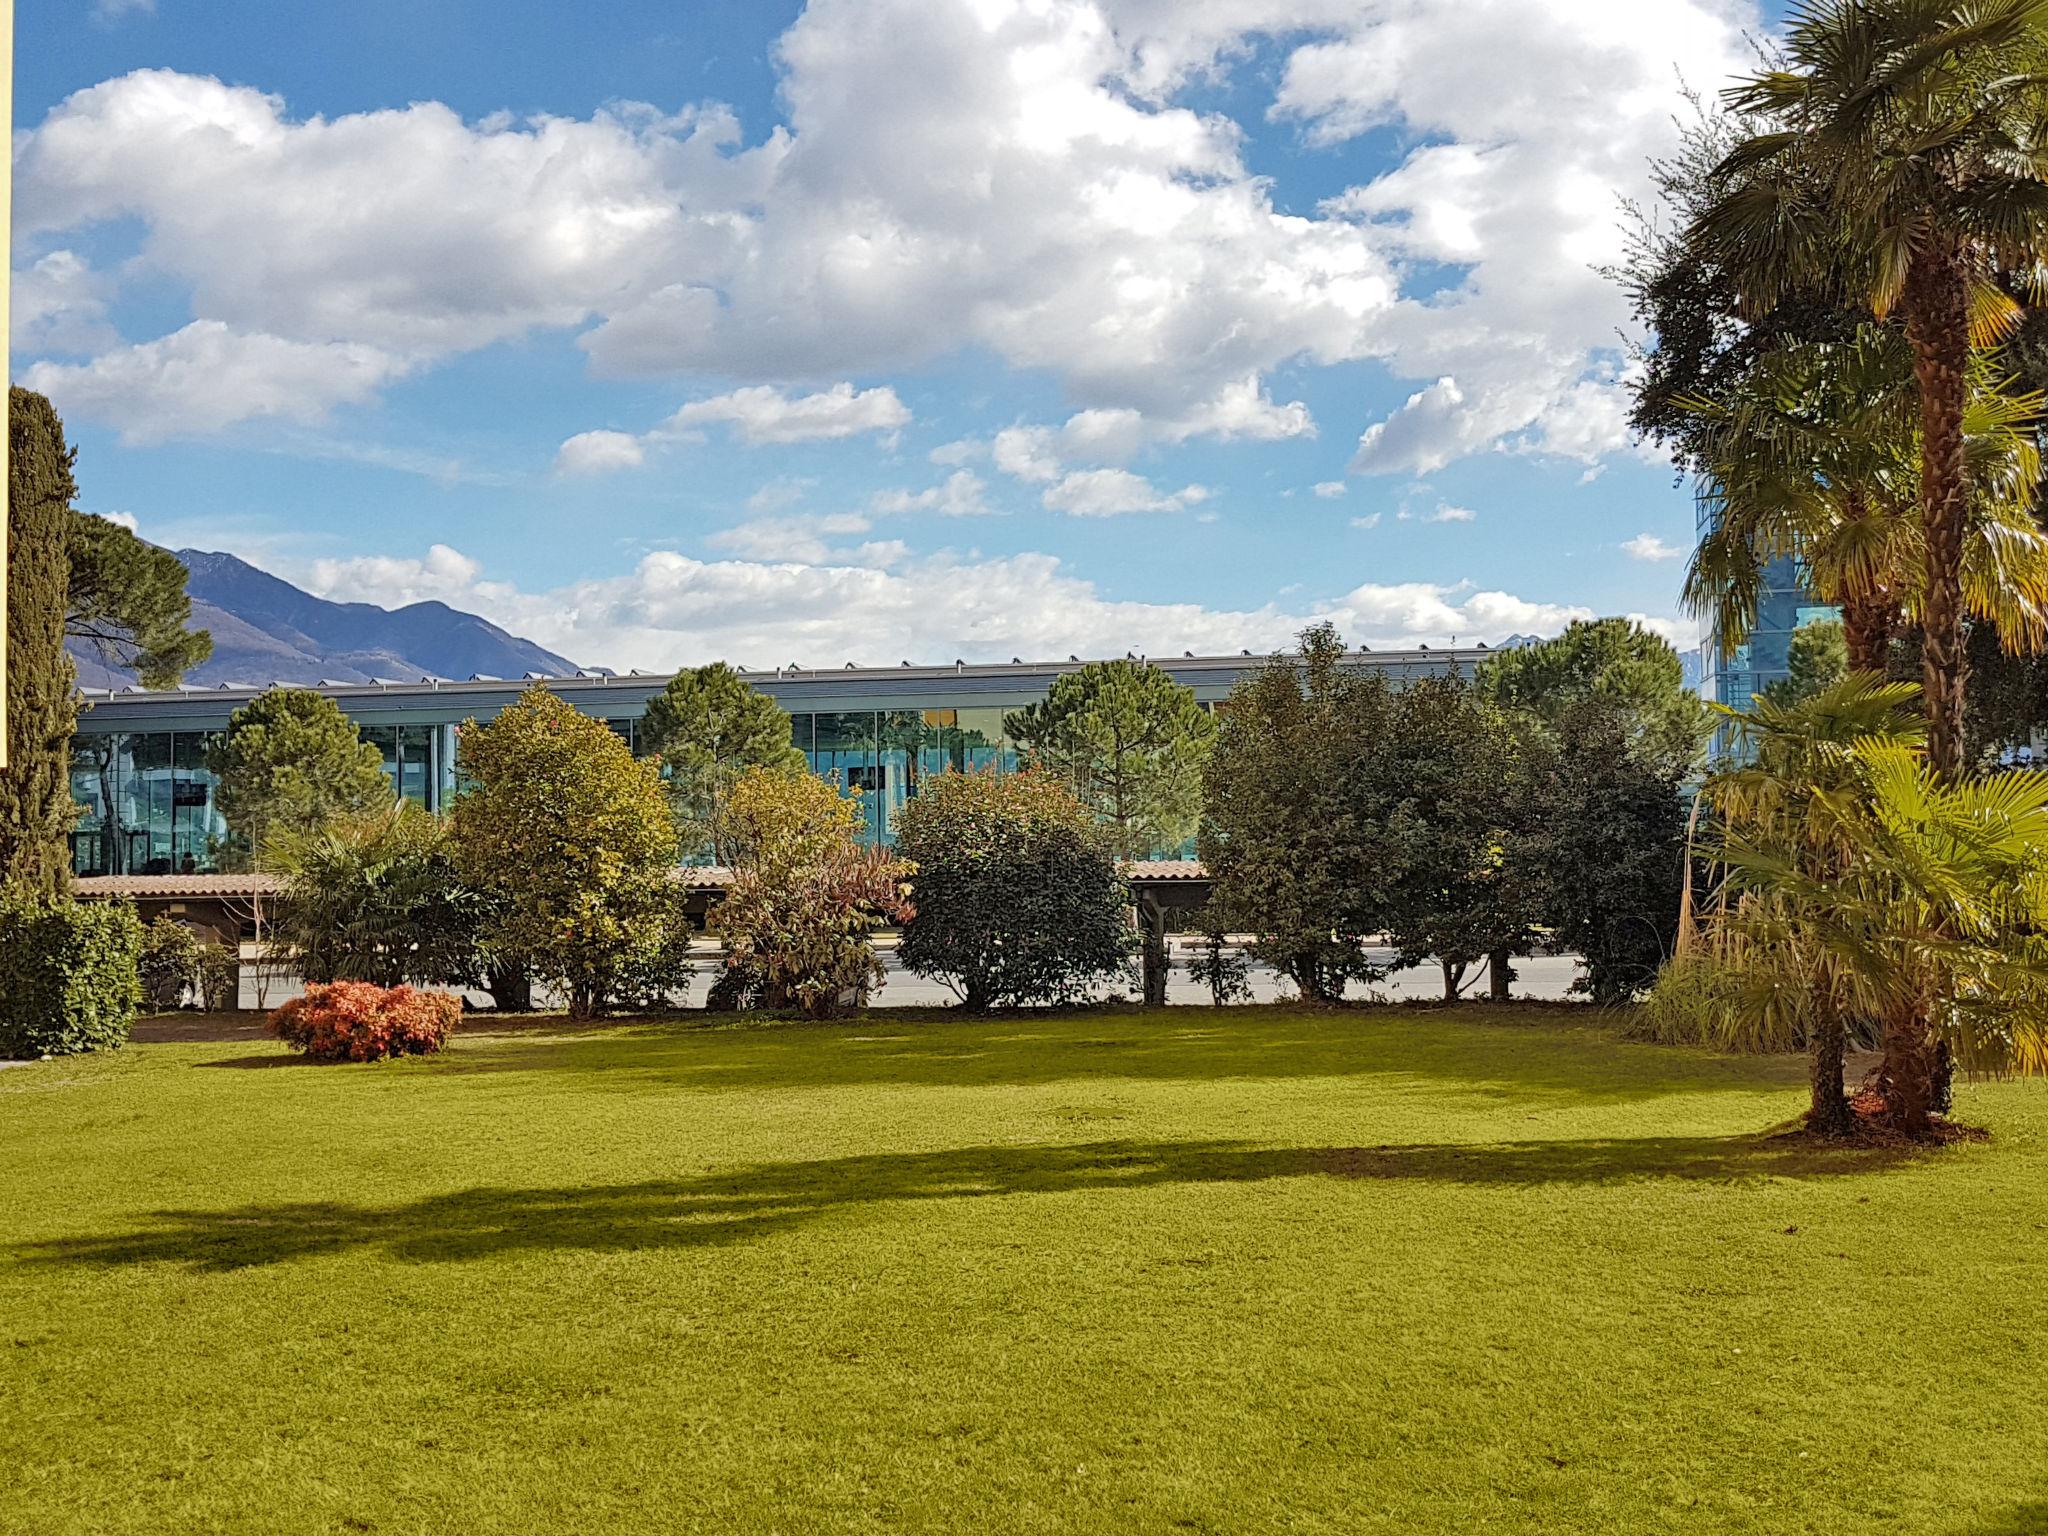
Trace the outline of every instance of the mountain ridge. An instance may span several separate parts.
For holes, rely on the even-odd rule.
[[[187,569],[193,627],[210,630],[215,645],[210,659],[187,674],[185,683],[195,686],[344,683],[365,684],[380,680],[415,681],[425,677],[461,679],[481,675],[516,678],[530,672],[566,677],[579,670],[575,663],[478,616],[432,599],[389,610],[373,604],[322,599],[231,554],[182,548],[174,552]],[[135,683],[133,671],[108,665],[88,644],[71,643],[81,687],[124,687]]]

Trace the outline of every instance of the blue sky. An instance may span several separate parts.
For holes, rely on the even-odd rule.
[[[15,377],[52,394],[79,449],[82,501],[165,543],[232,550],[333,597],[456,602],[587,663],[660,668],[724,655],[751,665],[1265,648],[1317,616],[1379,646],[1555,629],[1579,613],[1636,612],[1685,637],[1674,594],[1693,517],[1689,495],[1622,430],[1625,306],[1593,269],[1617,249],[1617,206],[1670,138],[1681,78],[1707,88],[1744,63],[1756,12],[1733,0],[1493,0],[1452,10],[1425,0],[858,0],[595,4],[575,11],[527,0],[295,8],[214,0],[19,1]]]

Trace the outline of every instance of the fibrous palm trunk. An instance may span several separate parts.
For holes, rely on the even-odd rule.
[[[1899,616],[1897,604],[1887,593],[1880,592],[1845,594],[1842,606],[1845,644],[1851,671],[1884,674],[1888,668],[1892,634]]]
[[[1935,1110],[1935,1076],[1939,1053],[1923,1003],[1900,1008],[1886,1024],[1877,1084],[1886,1104],[1886,1119],[1900,1132],[1914,1139],[1927,1139],[1933,1134],[1932,1117]]]
[[[1923,688],[1929,727],[1929,766],[1950,779],[1960,777],[1963,764],[1963,692],[1967,669],[1962,618],[1961,569],[1969,498],[1963,429],[1970,341],[1964,266],[1955,250],[1932,245],[1913,259],[1904,294],[1908,338],[1913,348],[1922,419],[1921,514],[1925,547],[1925,591],[1921,599]]]
[[[1838,1017],[1824,1016],[1823,1022],[1816,1025],[1810,1047],[1811,1102],[1807,1117],[1807,1128],[1818,1135],[1843,1136],[1851,1133],[1855,1120],[1845,1094],[1846,1029]]]

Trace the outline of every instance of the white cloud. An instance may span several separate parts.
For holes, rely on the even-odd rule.
[[[942,466],[958,466],[985,455],[988,450],[987,445],[974,439],[959,439],[933,448],[927,455],[929,462]]]
[[[141,71],[75,93],[20,138],[17,231],[30,250],[91,226],[131,218],[143,230],[135,280],[183,284],[200,319],[304,344],[360,346],[419,365],[541,328],[574,328],[603,372],[726,377],[756,387],[881,374],[970,348],[1057,379],[1077,408],[1068,458],[1115,463],[1136,442],[1304,436],[1315,426],[1302,403],[1272,401],[1264,384],[1281,366],[1378,360],[1400,381],[1454,380],[1458,395],[1382,434],[1361,468],[1411,469],[1500,445],[1593,458],[1621,444],[1615,332],[1629,321],[1622,296],[1593,269],[1616,253],[1616,197],[1645,192],[1647,157],[1672,145],[1680,72],[1705,87],[1750,62],[1741,33],[1762,23],[1754,0],[1500,0],[1462,9],[1406,0],[812,0],[774,46],[782,121],[748,144],[732,109],[709,102],[673,114],[626,103],[586,118],[464,119],[442,104],[306,118],[261,91],[167,71]],[[1268,113],[1318,146],[1389,127],[1403,157],[1308,215],[1283,212],[1244,156],[1245,125],[1176,100],[1183,85],[1228,74],[1263,35],[1284,60]]]
[[[1344,496],[1347,492],[1347,486],[1342,480],[1317,482],[1312,488],[1315,495],[1320,498],[1333,499]]]
[[[1683,558],[1687,552],[1683,548],[1669,544],[1655,535],[1643,532],[1622,543],[1621,548],[1634,559],[1647,562],[1662,562]]]
[[[1350,526],[1355,529],[1362,530],[1370,530],[1379,526],[1382,519],[1382,514],[1377,512],[1356,517],[1350,519]]]
[[[110,511],[96,514],[104,519],[133,533],[139,531],[139,521],[134,514],[123,511]]]
[[[757,515],[767,515],[784,511],[800,502],[816,483],[815,479],[804,477],[796,478],[782,477],[766,483],[749,496],[746,504],[749,511]]]
[[[642,466],[650,450],[671,443],[701,442],[705,425],[727,423],[737,441],[753,446],[841,439],[878,432],[889,442],[912,417],[891,386],[859,390],[844,381],[824,391],[793,397],[772,386],[751,386],[686,404],[649,432],[637,435],[607,429],[579,433],[562,443],[556,462],[558,473],[593,474]]]
[[[49,252],[27,268],[12,272],[10,296],[11,346],[16,353],[96,353],[118,345],[119,337],[107,318],[114,283],[73,252],[62,249]]]
[[[424,561],[378,557],[273,565],[327,597],[391,604],[432,597],[472,611],[581,662],[661,670],[720,657],[765,667],[793,659],[806,665],[891,664],[902,658],[933,661],[1120,655],[1131,649],[1153,654],[1267,652],[1289,645],[1303,626],[1328,618],[1350,642],[1381,648],[1499,640],[1513,633],[1553,633],[1591,611],[1452,583],[1365,584],[1320,601],[1242,609],[1111,600],[1048,554],[1029,553],[979,561],[945,555],[909,560],[899,546],[866,544],[835,554],[821,526],[777,535],[783,540],[758,558],[701,559],[670,550],[650,553],[630,573],[531,592],[481,578],[468,558],[438,545]],[[827,558],[813,561],[793,552],[805,536],[827,546]],[[856,534],[856,517],[836,525]]]
[[[612,430],[592,430],[579,433],[564,441],[558,450],[555,463],[557,472],[566,475],[595,475],[639,466],[645,461],[645,450],[641,439],[631,434]]]
[[[1189,485],[1174,493],[1161,493],[1143,476],[1115,467],[1069,472],[1043,493],[1042,502],[1049,509],[1083,517],[1102,517],[1141,512],[1177,511],[1205,500],[1209,493],[1203,486]]]
[[[109,351],[83,364],[37,361],[23,372],[21,383],[50,397],[61,413],[75,412],[117,423],[124,443],[150,443],[181,436],[210,434],[247,419],[268,417],[309,424],[319,422],[337,405],[362,402],[408,371],[407,360],[360,343],[295,341],[272,335],[237,331],[218,321],[200,320],[158,340]]]
[[[991,447],[992,458],[997,470],[1030,483],[1050,483],[1060,477],[1061,461],[1052,429],[1041,426],[1016,426],[1001,430],[996,434]]]
[[[699,427],[714,422],[729,423],[738,439],[750,445],[781,444],[844,438],[869,433],[892,434],[911,421],[911,414],[890,386],[858,390],[849,382],[841,382],[827,390],[795,397],[771,386],[749,386],[718,396],[684,405],[656,430],[657,434],[681,437],[694,434]]]
[[[1457,523],[1469,523],[1476,520],[1478,514],[1473,509],[1447,504],[1440,504],[1434,511],[1424,516],[1423,521],[1440,524]]]
[[[92,14],[95,20],[103,24],[112,24],[132,15],[155,15],[156,0],[93,0]]]
[[[749,559],[814,564],[848,558],[849,550],[834,541],[870,532],[872,524],[862,515],[841,513],[798,517],[760,518],[711,534],[707,541],[711,546]]]
[[[873,500],[874,510],[886,514],[934,511],[946,516],[985,516],[993,511],[985,499],[986,484],[972,471],[961,469],[949,476],[941,485],[916,492],[897,490],[880,493]]]

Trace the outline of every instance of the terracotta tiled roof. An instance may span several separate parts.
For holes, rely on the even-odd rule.
[[[1142,881],[1189,880],[1204,880],[1208,878],[1205,867],[1198,860],[1135,860],[1122,864],[1122,871],[1127,879]]]
[[[158,898],[252,898],[278,895],[283,885],[275,876],[252,873],[228,874],[193,874],[129,875],[86,877],[73,880],[74,895],[87,898],[135,897]]]

